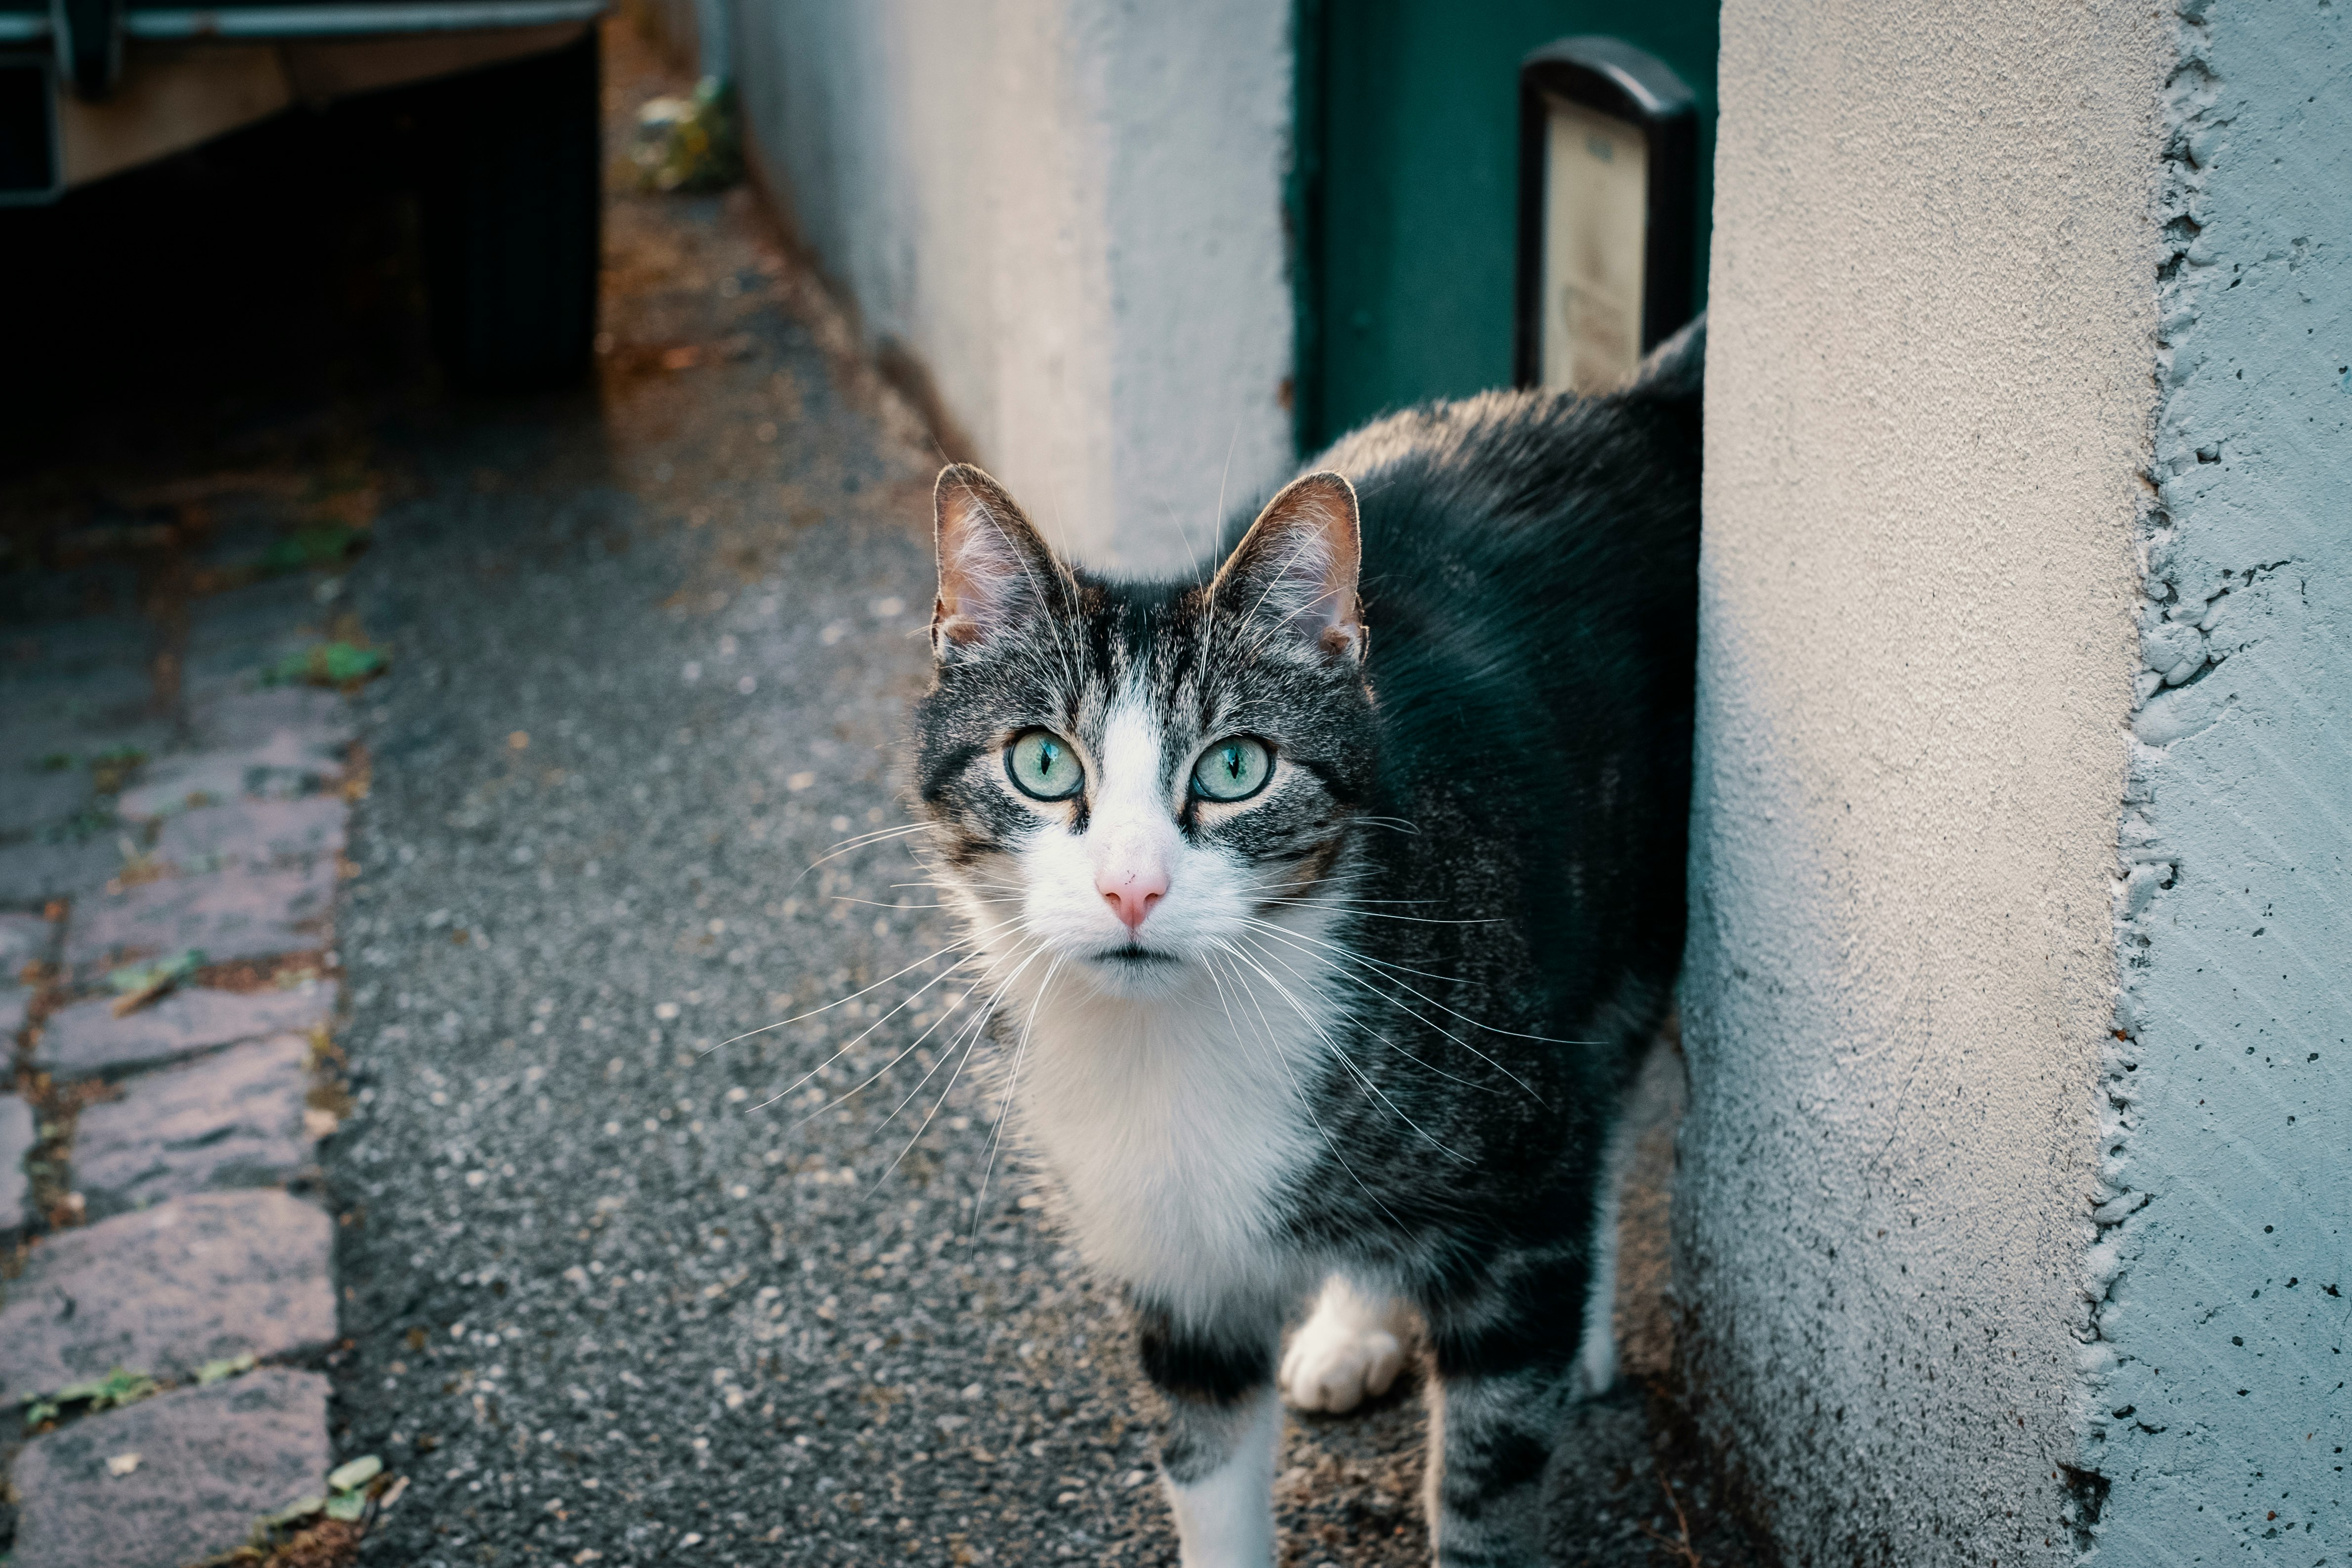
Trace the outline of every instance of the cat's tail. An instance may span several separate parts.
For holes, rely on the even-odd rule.
[[[1696,400],[1703,392],[1706,318],[1704,311],[1652,350],[1644,360],[1626,392],[1668,401]]]

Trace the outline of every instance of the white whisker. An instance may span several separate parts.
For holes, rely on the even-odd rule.
[[[1291,1006],[1360,1084],[1423,1140],[1448,1157],[1467,1165],[1472,1162],[1427,1133],[1360,1069],[1339,1040],[1331,1035],[1319,1019],[1259,962],[1229,946],[1226,951],[1256,969]],[[1258,956],[1278,963],[1282,960],[1257,944]]]
[[[1236,973],[1234,979],[1258,1015],[1260,1040],[1268,1045],[1274,1057],[1290,1082],[1297,1101],[1336,1162],[1384,1215],[1402,1229],[1402,1223],[1354,1169],[1315,1112],[1311,1099],[1298,1082],[1254,995]],[[1213,976],[1214,960],[1207,960]]]
[[[954,974],[960,966],[953,966],[927,981],[865,1030],[843,1045],[829,1057],[782,1090],[750,1109],[753,1111],[762,1110],[791,1094],[856,1048],[892,1017],[910,1004],[926,990]]]
[[[1539,1104],[1546,1103],[1529,1085],[1492,1057],[1377,988],[1362,977],[1333,966],[1333,972],[1394,1007],[1504,1074]],[[1476,1028],[1519,1038],[1539,1040],[1540,1037],[1520,1035],[1485,1025],[1430,998],[1401,981],[1390,981],[1424,1003]],[[1255,923],[1267,933],[1290,941],[1313,940],[1270,923]],[[1369,964],[1376,962],[1328,943],[1322,945],[1355,963]],[[1567,1040],[1549,1040],[1544,1043],[1583,1045],[1595,1042]]]
[[[787,887],[795,886],[812,872],[842,856],[876,843],[924,831],[927,825],[917,823],[877,831],[848,841],[811,862],[793,880]]]
[[[706,1056],[740,1041],[818,1015],[865,995],[949,953],[957,951],[964,946],[959,941],[938,949],[885,977],[856,991],[803,1013],[744,1032],[702,1051],[697,1055]]]
[[[1057,954],[1046,969],[1016,1043],[1005,1092],[1000,1101],[996,1121],[992,1132],[989,1155],[974,1200],[974,1238],[978,1235],[984,1210],[985,1193],[1017,1088],[1020,1070],[1032,1029],[1063,957]]]

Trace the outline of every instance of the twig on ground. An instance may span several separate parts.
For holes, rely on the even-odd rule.
[[[1684,1508],[1665,1477],[1662,1474],[1657,1478],[1675,1518],[1679,1538],[1671,1538],[1645,1523],[1639,1525],[1642,1531],[1679,1557],[1687,1568],[1706,1568],[1692,1542],[1689,1523]]]

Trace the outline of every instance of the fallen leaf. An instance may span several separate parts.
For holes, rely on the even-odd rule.
[[[125,1017],[173,988],[204,967],[205,955],[198,950],[187,949],[147,964],[128,966],[112,970],[108,977],[109,985],[120,994],[110,1008],[113,1017]]]
[[[264,685],[300,684],[348,688],[381,674],[388,666],[389,655],[384,650],[340,639],[289,653],[261,674]]]
[[[663,351],[659,361],[665,370],[678,371],[694,368],[700,362],[701,351],[698,346],[688,345]]]
[[[372,1454],[350,1461],[331,1471],[327,1479],[331,1489],[339,1493],[352,1491],[365,1485],[382,1473],[383,1467],[380,1458]]]
[[[137,1402],[160,1391],[157,1383],[148,1375],[117,1366],[101,1377],[88,1379],[68,1385],[50,1396],[45,1403],[53,1406],[86,1401],[92,1413]]]

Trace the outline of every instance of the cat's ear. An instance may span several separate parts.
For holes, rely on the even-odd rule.
[[[1369,643],[1358,595],[1361,540],[1358,503],[1351,482],[1335,471],[1318,471],[1292,481],[1268,503],[1217,574],[1211,590],[1219,609],[1286,625],[1312,645],[1330,654],[1361,661]]]
[[[976,466],[958,463],[942,469],[935,485],[934,506],[939,584],[930,631],[934,654],[942,661],[1051,611],[1062,573],[1046,545],[1014,501],[992,477]]]

